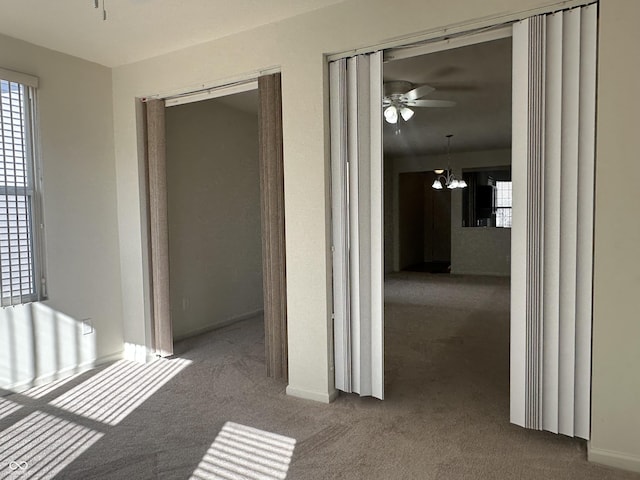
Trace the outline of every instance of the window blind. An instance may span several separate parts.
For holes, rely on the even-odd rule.
[[[44,295],[44,284],[39,252],[39,228],[41,224],[35,220],[40,216],[37,201],[36,181],[34,155],[33,103],[35,92],[33,87],[27,84],[0,77],[1,108],[0,113],[0,305],[4,306],[20,304],[42,299]],[[0,75],[7,71],[0,70]]]

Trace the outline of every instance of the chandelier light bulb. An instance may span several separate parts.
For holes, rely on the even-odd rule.
[[[433,181],[432,188],[437,189],[439,190],[443,188],[441,182],[437,179]]]
[[[460,180],[458,183],[458,188],[463,188],[467,187],[467,184],[465,180]]]
[[[398,120],[398,112],[397,108],[393,105],[391,105],[384,110],[384,116],[386,121],[391,124],[396,124]]]

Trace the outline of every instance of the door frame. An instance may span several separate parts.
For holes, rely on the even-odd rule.
[[[144,142],[145,193],[144,200],[147,217],[145,246],[147,251],[148,274],[147,302],[150,307],[149,324],[150,349],[154,356],[166,357],[173,354],[173,333],[171,325],[169,283],[166,159],[166,147],[163,140],[153,146],[148,142],[150,130],[158,130],[157,134],[164,133],[164,118],[159,122],[149,122],[147,115],[149,107],[156,108],[162,103],[162,108],[211,99],[258,89],[261,78],[280,76],[276,68],[248,75],[238,81],[196,90],[185,90],[138,99],[142,113],[142,127]],[[271,145],[270,152],[264,153],[264,145],[270,141],[261,130],[259,133],[260,165],[260,206],[262,230],[263,286],[267,376],[288,380],[288,352],[286,306],[286,261],[284,219],[284,174],[282,166],[282,124],[281,120],[266,135],[279,135],[280,149],[274,165],[267,165],[265,154],[272,157],[275,147]],[[281,95],[276,102],[281,117]],[[277,319],[269,312],[277,311]],[[281,86],[278,79],[277,90]]]
[[[528,10],[512,13],[497,17],[480,19],[473,21],[443,27],[414,37],[414,40],[401,39],[372,46],[332,55],[327,57],[327,63],[340,59],[381,50],[385,52],[385,60],[391,60],[419,55],[456,48],[477,43],[482,43],[507,36],[513,37],[513,25],[517,23],[539,15],[547,15],[559,10],[570,10],[576,7],[584,7],[593,3],[593,0],[569,0]],[[516,231],[512,230],[511,259],[513,272],[515,263],[521,265],[526,263],[528,258],[527,253],[520,247],[527,232],[520,229]],[[526,304],[529,298],[521,281],[517,279],[516,296],[513,287],[514,281],[512,280],[511,307],[512,317],[514,312],[513,303]],[[520,213],[525,212],[529,206],[534,204],[527,195],[527,201],[520,206]],[[529,352],[518,352],[516,363]],[[513,369],[513,345],[511,345],[510,365]],[[520,188],[526,188],[526,183],[519,177]],[[520,159],[517,164],[522,171],[526,170]],[[516,105],[512,100],[512,111],[523,105]],[[510,394],[512,403],[514,396],[512,385]],[[340,212],[333,210],[331,214],[340,216]],[[515,340],[511,333],[510,344]],[[526,318],[521,320],[526,327]],[[510,383],[514,383],[512,374]],[[518,323],[518,330],[523,326]],[[590,299],[593,303],[593,292]],[[513,332],[513,317],[511,321]],[[512,160],[512,169],[515,164]],[[335,371],[340,367],[336,365]]]

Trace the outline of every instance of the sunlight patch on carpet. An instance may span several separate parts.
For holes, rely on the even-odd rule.
[[[190,478],[192,480],[281,480],[286,478],[296,443],[295,439],[231,422],[227,422],[222,429]]]
[[[179,359],[160,359],[145,364],[124,360],[119,361],[50,402],[52,405],[77,415],[114,426],[120,422],[186,367],[191,364],[191,360]]]
[[[1,419],[10,415],[22,407],[16,403],[9,400],[3,399],[5,398],[0,397],[0,419]]]
[[[39,411],[35,412],[0,433],[0,478],[7,479],[26,479],[35,480],[52,478],[101,438],[104,434]]]
[[[32,398],[37,399],[41,398],[52,392],[81,375],[82,373],[77,374],[73,375],[60,379],[35,387],[20,393],[25,396]]]

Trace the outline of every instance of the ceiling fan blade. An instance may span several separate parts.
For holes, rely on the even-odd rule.
[[[427,95],[435,90],[434,88],[428,85],[422,85],[411,90],[404,94],[403,97],[410,101],[416,100],[423,97]]]
[[[441,92],[445,92],[449,91],[454,92],[471,92],[481,90],[482,86],[478,84],[462,83],[444,83],[440,85],[434,84],[434,88]]]
[[[442,100],[416,100],[408,103],[409,106],[420,107],[452,107],[456,105],[456,102],[452,101]]]

